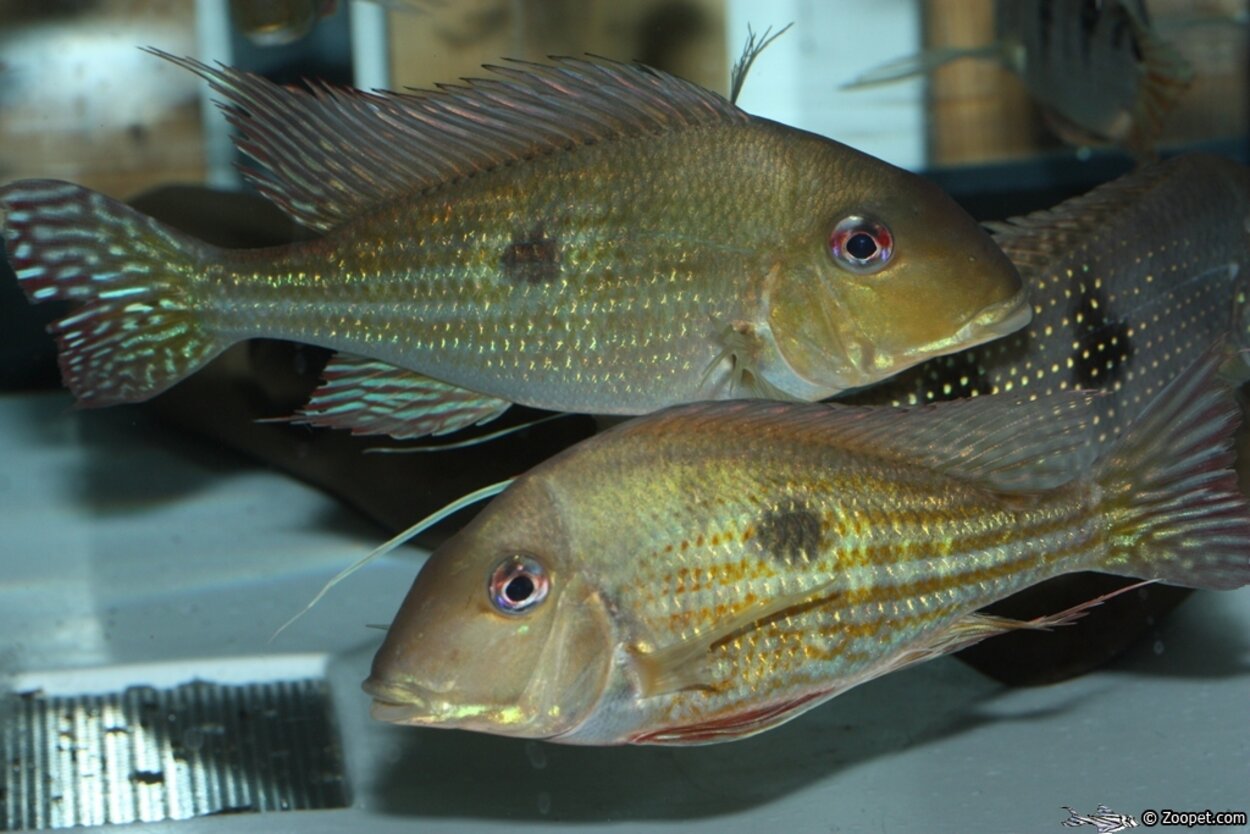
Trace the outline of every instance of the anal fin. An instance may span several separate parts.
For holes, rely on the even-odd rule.
[[[818,691],[754,709],[722,715],[700,722],[645,732],[629,739],[634,744],[675,745],[703,745],[745,738],[762,732],[787,721],[829,697],[830,692]]]
[[[981,613],[974,613],[958,618],[920,644],[903,652],[885,669],[878,672],[874,677],[961,650],[994,636],[1018,630],[1043,631],[1070,624],[1083,617],[1093,608],[1120,594],[1135,590],[1152,583],[1148,580],[1124,586],[1056,613],[1042,616],[1029,620],[1019,620]]]
[[[508,400],[482,394],[377,360],[341,353],[332,356],[323,374],[324,383],[314,391],[309,401],[291,420],[295,423],[352,430],[357,435],[386,434],[399,440],[449,433],[472,425],[485,423],[497,417],[512,404]]]

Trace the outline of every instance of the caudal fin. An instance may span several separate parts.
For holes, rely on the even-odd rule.
[[[1108,527],[1109,554],[1099,570],[1193,587],[1225,589],[1250,584],[1250,506],[1239,491],[1233,469],[1233,435],[1240,422],[1240,411],[1229,385],[1218,375],[1226,353],[1216,348],[1165,389],[1099,467],[1098,482],[1103,488]]]
[[[62,378],[82,406],[99,406],[149,399],[202,366],[224,347],[203,327],[192,295],[196,270],[212,248],[168,228],[115,200],[73,184],[47,180],[19,181],[0,188],[0,224],[10,261],[22,289],[32,303],[56,300],[75,302],[75,310],[48,328],[58,341]]]

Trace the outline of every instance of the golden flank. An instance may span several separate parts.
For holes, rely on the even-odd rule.
[[[1171,384],[1138,421],[1095,461],[1098,394],[1004,395],[909,409],[747,402],[692,404],[634,420],[580,444],[517,479],[468,526],[436,551],[418,576],[375,659],[366,688],[377,718],[404,724],[465,729],[575,744],[703,744],[744,737],[775,726],[859,683],[1013,629],[1046,627],[1067,622],[1084,607],[1026,623],[977,613],[984,605],[1056,575],[1089,569],[1201,588],[1233,588],[1250,582],[1250,514],[1231,470],[1231,437],[1240,416],[1231,391],[1215,374],[1221,358],[1213,352]]]

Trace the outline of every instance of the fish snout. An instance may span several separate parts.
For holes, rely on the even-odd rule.
[[[954,341],[965,347],[979,344],[1008,335],[1026,326],[1032,319],[1033,311],[1027,290],[1022,287],[1012,296],[1004,300],[991,303],[971,317],[955,335]]]
[[[371,675],[362,685],[362,689],[373,699],[370,711],[374,719],[397,724],[437,724],[448,711],[450,705],[438,699],[437,694],[416,684],[388,681]]]

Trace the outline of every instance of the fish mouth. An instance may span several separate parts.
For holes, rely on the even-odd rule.
[[[371,716],[375,719],[390,723],[403,724],[426,724],[435,723],[434,711],[428,697],[408,686],[391,683],[370,677],[362,684],[362,688],[373,700],[370,710]]]
[[[387,723],[411,726],[432,726],[438,724],[437,720],[430,716],[418,706],[390,702],[374,699],[370,707],[370,714],[373,719]]]
[[[1026,289],[1022,288],[1011,298],[986,306],[966,322],[953,334],[930,343],[904,356],[909,365],[934,357],[961,351],[1012,334],[1029,324],[1033,316],[1033,308]]]
[[[507,726],[523,724],[528,716],[518,707],[452,702],[439,697],[438,693],[415,684],[389,682],[371,677],[362,684],[362,688],[373,700],[369,712],[374,719],[390,723],[411,726],[457,728],[499,733]]]
[[[1033,316],[1033,309],[1026,288],[1021,288],[1012,298],[987,306],[968,322],[960,332],[967,331],[966,337],[970,339],[977,339],[976,331],[980,330],[982,342],[1009,335],[1029,324]]]

